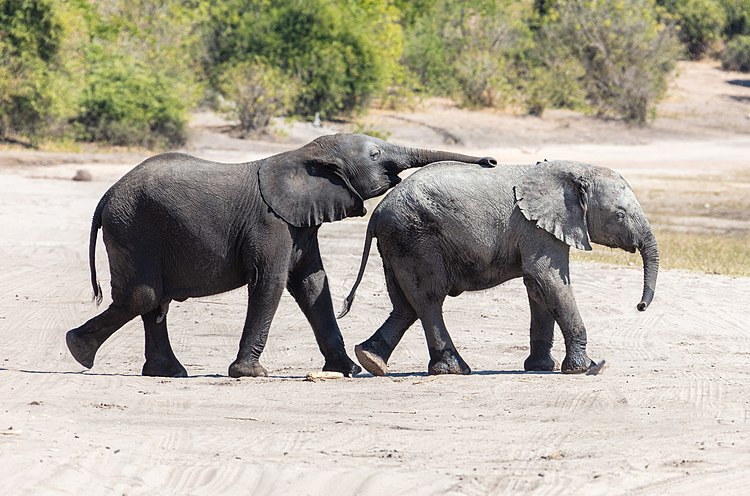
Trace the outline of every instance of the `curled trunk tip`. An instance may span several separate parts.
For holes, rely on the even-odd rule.
[[[641,255],[643,260],[644,276],[643,291],[641,301],[636,307],[638,311],[645,311],[653,300],[655,292],[659,263],[659,253],[656,241],[650,229],[646,237],[646,241],[639,249]]]

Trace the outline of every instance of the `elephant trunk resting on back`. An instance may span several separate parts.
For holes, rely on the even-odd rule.
[[[574,298],[569,277],[569,247],[590,250],[592,242],[633,252],[639,249],[644,263],[644,287],[638,310],[644,311],[653,299],[659,263],[657,243],[644,213],[627,182],[613,170],[572,162],[545,162],[533,165],[503,166],[487,169],[450,163],[433,164],[416,172],[387,195],[375,210],[369,223],[360,271],[340,316],[348,312],[365,268],[372,238],[376,237],[384,268],[386,284],[393,309],[385,322],[370,338],[354,348],[360,363],[375,376],[386,373],[388,359],[408,327],[418,319],[422,321],[430,356],[428,373],[469,373],[470,369],[456,350],[443,320],[442,307],[445,297],[492,287],[514,278],[522,277],[526,288],[531,312],[530,335],[530,355],[523,364],[526,370],[555,370],[558,365],[551,355],[555,321],[559,325],[565,341],[566,355],[561,368],[566,374],[587,371],[590,364],[586,354],[587,335]]]
[[[322,223],[365,214],[363,200],[382,194],[400,181],[399,172],[440,160],[454,160],[492,165],[495,159],[397,146],[366,135],[341,134],[321,137],[298,149],[248,163],[220,164],[177,153],[159,155],[146,160],[125,175],[105,193],[96,208],[91,228],[89,252],[92,286],[99,302],[102,293],[97,281],[94,260],[97,232],[101,226],[109,260],[113,302],[106,310],[65,335],[72,357],[89,369],[99,348],[114,332],[137,315],[142,317],[145,333],[145,360],[143,375],[186,376],[186,370],[175,357],[167,333],[167,310],[171,301],[216,294],[247,285],[249,305],[236,360],[230,365],[229,376],[266,376],[266,369],[259,363],[271,322],[285,287],[290,292],[309,321],[325,360],[324,369],[352,375],[362,370],[346,355],[343,339],[335,319],[326,276],[319,251],[317,233]]]

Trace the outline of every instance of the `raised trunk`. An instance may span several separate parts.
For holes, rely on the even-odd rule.
[[[643,292],[641,301],[637,306],[638,311],[644,311],[649,305],[653,299],[655,291],[657,277],[659,265],[659,254],[657,244],[654,236],[650,228],[647,228],[647,232],[639,246],[639,250],[643,260],[644,274],[644,279]]]
[[[412,148],[407,148],[407,155],[409,158],[404,165],[403,169],[414,167],[421,167],[430,163],[444,161],[456,161],[477,164],[490,167],[497,166],[497,161],[491,157],[479,157],[450,152]]]

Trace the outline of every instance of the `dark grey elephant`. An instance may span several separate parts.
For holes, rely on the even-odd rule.
[[[366,265],[372,237],[376,237],[384,268],[387,288],[393,307],[389,317],[373,335],[354,349],[360,363],[374,375],[386,374],[389,357],[408,327],[419,318],[425,331],[430,358],[428,369],[429,374],[453,373],[467,374],[471,371],[456,349],[443,321],[442,308],[445,297],[492,287],[514,278],[523,277],[530,306],[530,355],[524,362],[525,370],[548,371],[557,369],[558,365],[551,355],[555,321],[559,325],[565,341],[566,355],[561,368],[564,373],[583,373],[592,364],[586,354],[587,334],[572,292],[569,273],[569,248],[590,250],[592,242],[633,252],[640,249],[644,264],[644,284],[642,300],[636,307],[644,311],[653,299],[659,263],[657,243],[644,213],[627,182],[613,170],[572,162],[544,162],[535,165],[501,166],[491,169],[447,163],[434,164],[415,173],[387,195],[374,211],[369,222],[360,272],[340,316],[349,310]]]
[[[127,322],[140,314],[145,330],[145,363],[141,373],[154,376],[187,376],[186,370],[174,355],[168,336],[166,315],[170,301],[216,294],[247,285],[249,294],[247,315],[236,360],[229,366],[229,376],[264,376],[268,373],[259,362],[274,314],[285,286],[296,300],[312,327],[325,361],[323,369],[353,375],[362,371],[346,354],[342,337],[333,312],[329,289],[319,250],[317,235],[321,223],[365,214],[363,200],[380,195],[400,181],[399,172],[443,159],[490,164],[494,159],[397,146],[369,136],[341,134],[321,137],[301,148],[249,163],[220,164],[173,152],[149,158],[125,175],[106,192],[95,209],[90,235],[89,254],[92,286],[99,303],[103,294],[96,278],[94,258],[98,228],[102,229],[109,260],[113,303],[103,312],[67,334],[66,339],[71,354],[82,365],[91,369],[98,349],[106,339]]]

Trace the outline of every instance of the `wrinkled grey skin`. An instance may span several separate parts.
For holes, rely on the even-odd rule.
[[[97,232],[101,226],[109,259],[113,302],[105,311],[67,333],[66,340],[71,354],[83,367],[92,368],[97,350],[107,338],[128,321],[141,315],[145,331],[145,362],[142,375],[178,377],[188,375],[174,354],[167,333],[167,312],[170,301],[216,294],[247,285],[249,294],[247,315],[236,360],[228,368],[231,377],[268,375],[258,360],[266,342],[269,328],[285,286],[293,296],[310,323],[325,361],[323,369],[353,375],[362,371],[345,353],[344,343],[333,312],[328,284],[319,250],[317,235],[320,224],[366,213],[362,200],[380,195],[399,182],[398,172],[444,159],[487,164],[495,161],[451,153],[399,147],[365,135],[335,135],[320,137],[302,148],[249,163],[220,164],[177,153],[161,154],[146,160],[114,184],[99,202],[93,217],[89,246],[91,277],[96,299],[101,302],[101,289],[97,282],[94,262]]]
[[[415,173],[387,195],[374,211],[368,227],[362,263],[358,277],[340,316],[348,311],[366,264],[372,237],[376,237],[384,268],[387,288],[393,307],[389,317],[373,335],[354,349],[360,362],[373,375],[385,375],[389,357],[409,326],[420,318],[426,335],[430,358],[428,369],[429,374],[467,374],[471,371],[456,349],[443,321],[442,308],[445,297],[492,287],[514,278],[523,277],[531,310],[530,353],[524,364],[525,371],[550,371],[559,368],[551,354],[554,324],[558,324],[565,340],[566,354],[561,369],[565,373],[581,373],[594,365],[586,355],[587,334],[574,298],[569,275],[569,247],[590,250],[592,242],[633,252],[640,249],[644,264],[644,288],[639,310],[644,310],[653,299],[659,260],[657,245],[648,222],[630,187],[622,177],[612,170],[573,162],[556,161],[517,166],[500,166],[490,169],[447,163],[434,164]]]

